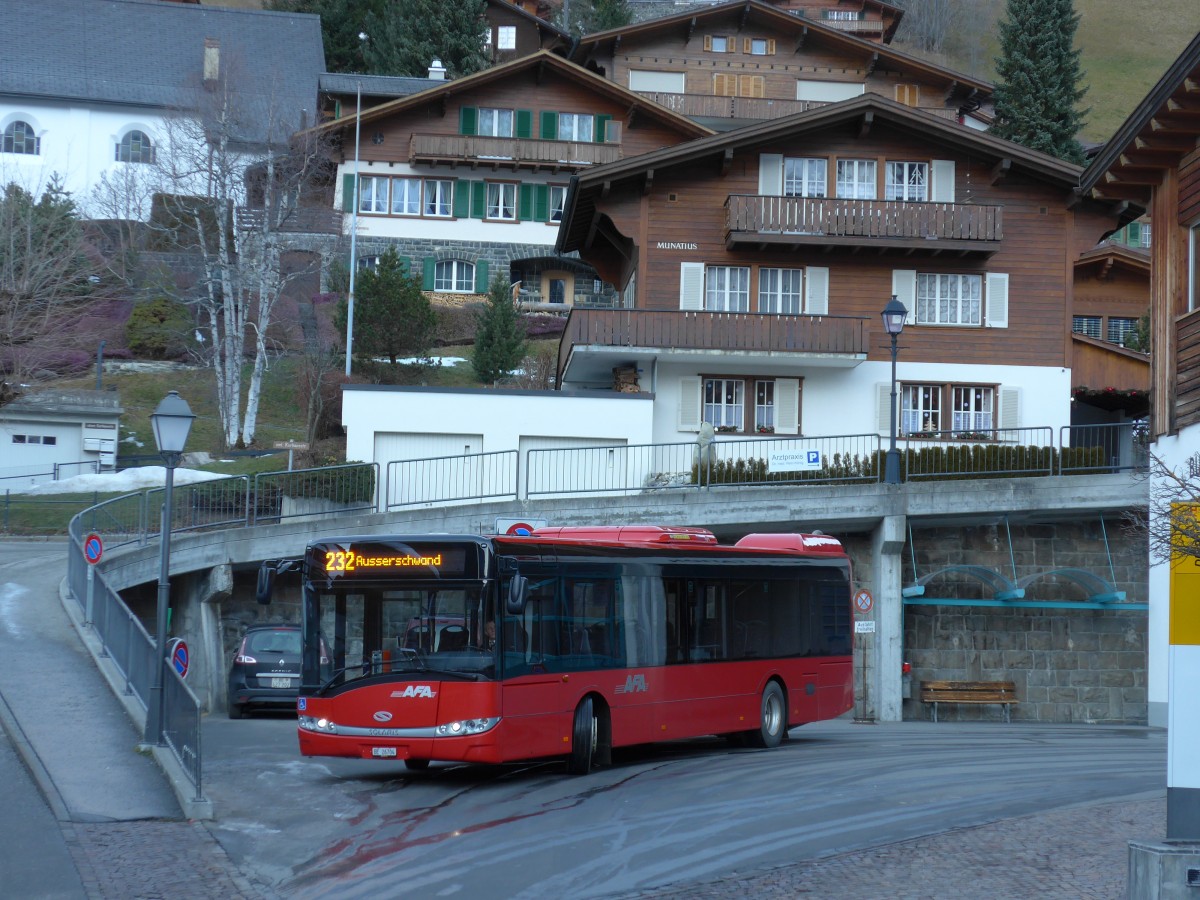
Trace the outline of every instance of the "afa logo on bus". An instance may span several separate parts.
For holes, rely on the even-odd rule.
[[[430,685],[409,685],[402,691],[393,691],[390,696],[393,698],[411,698],[415,697],[428,698],[432,698],[436,696],[437,692],[433,690]]]

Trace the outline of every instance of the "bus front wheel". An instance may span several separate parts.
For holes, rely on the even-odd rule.
[[[761,748],[774,748],[779,746],[786,731],[786,705],[783,691],[778,682],[770,681],[763,692],[761,706],[761,724],[759,730],[747,732],[747,737],[752,745]]]
[[[571,752],[567,761],[568,774],[579,775],[587,775],[591,770],[596,752],[598,724],[593,711],[593,701],[591,697],[585,697],[580,703],[575,712],[573,726]]]

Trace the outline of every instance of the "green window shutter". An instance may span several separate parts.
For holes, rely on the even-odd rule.
[[[472,201],[471,204],[471,217],[481,219],[485,218],[486,208],[486,186],[484,182],[479,181],[471,182]]]
[[[541,114],[541,138],[547,140],[556,140],[558,135],[558,113],[550,111],[543,111]]]
[[[460,107],[460,116],[459,133],[463,135],[475,135],[477,130],[477,110],[473,107]]]
[[[355,208],[355,175],[351,174],[347,174],[343,176],[343,206],[342,208],[344,212],[353,212]]]
[[[487,260],[480,260],[476,262],[475,276],[476,274],[475,293],[487,293],[489,289],[488,264]]]
[[[532,127],[532,111],[519,109],[516,112],[516,120],[515,125],[516,137],[520,139],[529,139],[533,137]]]
[[[520,184],[518,190],[518,219],[521,221],[530,221],[533,217],[533,185],[525,184]]]
[[[536,221],[545,222],[549,220],[549,189],[547,185],[535,185],[534,218]]]
[[[434,290],[434,285],[436,261],[434,257],[425,257],[423,260],[423,284],[422,289],[428,291]]]
[[[467,218],[470,214],[470,181],[465,179],[459,179],[454,182],[452,211],[455,218]]]
[[[594,122],[594,142],[599,143],[603,143],[605,139],[606,123],[612,119],[612,115],[596,115]]]
[[[399,259],[402,272],[406,275],[412,275],[412,265],[411,258],[406,256],[401,256]]]
[[[1125,242],[1128,246],[1135,247],[1140,246],[1141,224],[1137,222],[1132,222],[1127,226],[1125,234]]]
[[[340,100],[334,100],[334,118],[336,119],[341,118],[341,104]]]

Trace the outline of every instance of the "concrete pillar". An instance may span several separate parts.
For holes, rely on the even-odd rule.
[[[881,518],[873,534],[872,545],[872,560],[875,577],[873,587],[876,634],[871,636],[875,657],[875,666],[873,692],[876,699],[875,714],[879,722],[898,722],[902,720],[902,676],[903,630],[902,581],[903,575],[902,554],[905,543],[906,518],[900,514]]]
[[[232,565],[222,564],[205,571],[194,573],[186,582],[186,588],[181,592],[183,609],[179,610],[181,627],[175,630],[187,642],[191,655],[188,679],[189,685],[200,701],[202,707],[210,712],[223,707],[226,690],[226,664],[220,624],[221,616],[221,603],[231,598],[233,587]]]

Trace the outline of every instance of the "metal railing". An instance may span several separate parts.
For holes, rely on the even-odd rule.
[[[1145,422],[1066,426],[1060,429],[1060,457],[1059,470],[1061,474],[1078,473],[1103,473],[1125,471],[1145,471],[1149,463],[1149,430]]]
[[[713,442],[709,463],[700,479],[703,484],[741,484],[745,485],[859,483],[878,482],[881,473],[880,454],[882,439],[877,433],[823,437],[783,436]]]
[[[902,437],[901,468],[905,480],[968,478],[987,476],[1008,477],[1054,475],[1057,452],[1052,445],[1053,432],[1050,427],[1027,428],[991,429],[965,432],[961,430],[912,433]]]
[[[381,506],[385,510],[430,503],[453,503],[486,499],[515,498],[518,490],[518,450],[509,450],[449,457],[389,461],[386,470],[386,486]]]
[[[194,799],[198,801],[203,799],[201,787],[202,771],[201,738],[201,703],[166,657],[159,662],[164,666],[163,683],[163,740],[191,781],[194,787]]]
[[[379,481],[379,463],[353,463],[336,466],[258,474],[254,477],[251,508],[248,524],[265,524],[289,519],[321,517],[364,512],[375,512],[379,506],[376,491]]]
[[[526,452],[526,464],[523,476],[524,497],[589,493],[624,493],[692,487],[693,469],[698,451],[696,441],[675,443],[634,445],[622,444],[589,447],[532,449]]]
[[[219,528],[247,524],[250,501],[248,476],[229,477],[174,486],[174,492],[170,530],[174,533],[209,528]],[[156,535],[160,531],[161,510],[165,489],[156,487],[144,491],[147,534]]]

